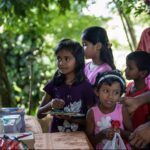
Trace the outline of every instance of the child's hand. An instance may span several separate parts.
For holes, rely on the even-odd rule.
[[[64,108],[65,103],[64,100],[56,98],[55,99],[51,99],[53,100],[49,103],[51,103],[51,107],[55,109],[59,109]]]
[[[109,128],[105,129],[102,131],[104,135],[105,139],[112,140],[114,136],[114,134],[115,132],[113,128]]]
[[[120,99],[120,103],[124,104],[126,107],[130,115],[132,116],[134,112],[140,105],[139,100],[137,98],[133,97],[121,97]]]

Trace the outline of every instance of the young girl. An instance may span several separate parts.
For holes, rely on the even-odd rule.
[[[143,93],[149,91],[147,84],[145,83],[145,79],[148,75],[150,72],[150,54],[147,53],[143,51],[136,51],[127,55],[126,62],[126,66],[127,64],[125,71],[126,78],[129,80],[133,80],[133,82],[130,82],[127,86],[126,92],[126,96],[130,97],[134,97]],[[148,117],[150,112],[150,108],[149,104],[146,104],[141,106],[133,113],[132,118],[133,128],[137,128],[140,125],[148,121]]]
[[[37,118],[42,118],[46,116],[44,113],[49,111],[53,109],[62,109],[66,112],[74,112],[81,113],[85,115],[89,107],[90,108],[95,102],[95,95],[93,91],[93,89],[91,85],[86,79],[84,72],[84,52],[82,47],[79,43],[69,39],[65,39],[61,41],[60,42],[56,48],[55,54],[56,54],[58,69],[55,74],[53,78],[44,88],[44,89],[46,93],[39,108],[37,116],[39,117]],[[53,118],[50,130],[50,132],[69,131],[83,130],[85,128],[84,126],[85,122],[85,118],[77,118],[65,116],[59,116],[55,115]]]
[[[116,68],[115,67],[112,52],[111,48],[111,44],[109,42],[108,38],[107,33],[104,28],[95,26],[91,27],[90,27],[84,30],[81,37],[82,39],[83,46],[85,54],[85,57],[88,59],[92,59],[92,61],[88,62],[85,67],[85,73],[89,80],[92,85],[95,83],[95,79],[98,72],[102,72],[109,71]]]
[[[125,107],[118,103],[121,95],[122,95],[125,89],[125,81],[121,75],[119,71],[115,70],[112,71],[108,71],[103,73],[98,73],[95,84],[97,95],[99,98],[100,103],[96,106],[90,108],[87,114],[86,121],[86,131],[89,138],[91,142],[96,149],[103,149],[104,146],[106,142],[106,140],[112,140],[113,136],[116,131],[121,133],[122,138],[123,138],[127,140],[130,133],[129,132],[124,130],[125,127],[128,131],[132,129],[132,125],[127,111]],[[112,122],[116,122],[118,129],[117,127],[115,131],[112,126],[114,123]]]

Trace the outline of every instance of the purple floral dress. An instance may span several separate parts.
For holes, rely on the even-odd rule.
[[[64,110],[67,112],[78,112],[86,115],[88,109],[94,105],[97,102],[95,94],[91,85],[88,81],[84,81],[81,83],[77,85],[70,85],[62,84],[58,86],[54,85],[54,83],[52,79],[44,88],[44,91],[49,94],[52,98],[60,98],[64,100],[65,101],[65,105]],[[69,121],[56,118],[57,117],[53,117],[53,118],[49,132],[61,132],[78,131],[83,130],[85,127],[79,125],[74,123],[70,123]]]

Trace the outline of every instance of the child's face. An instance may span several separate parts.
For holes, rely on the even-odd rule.
[[[83,49],[84,49],[85,56],[87,59],[91,59],[95,57],[96,56],[97,48],[96,43],[94,46],[91,42],[84,40],[82,40]]]
[[[140,71],[138,69],[136,64],[134,60],[127,60],[126,62],[126,66],[125,73],[126,79],[131,80],[133,80],[139,78],[139,75]]]
[[[117,101],[118,102],[120,98],[121,87],[119,82],[114,82],[110,85],[106,84],[108,83],[103,83],[100,88],[98,92],[97,91],[97,96],[99,97],[101,105],[102,106],[105,108],[109,109],[113,109],[115,106]]]
[[[70,75],[72,74],[74,75],[76,63],[75,57],[73,56],[71,52],[65,49],[64,49],[60,51],[59,51],[56,56],[57,58],[57,64],[60,72],[66,75]]]

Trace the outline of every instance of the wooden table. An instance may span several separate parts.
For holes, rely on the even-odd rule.
[[[35,134],[40,133],[42,133],[42,129],[40,124],[37,118],[33,116],[31,116],[25,115],[25,121],[26,131],[31,131]]]
[[[37,149],[81,149],[86,150],[91,149],[89,150],[93,149],[93,148],[88,139],[85,133],[83,132],[79,132],[80,131],[76,132],[70,132],[66,133],[62,132],[53,133],[49,133],[35,134],[35,141],[34,148]]]

